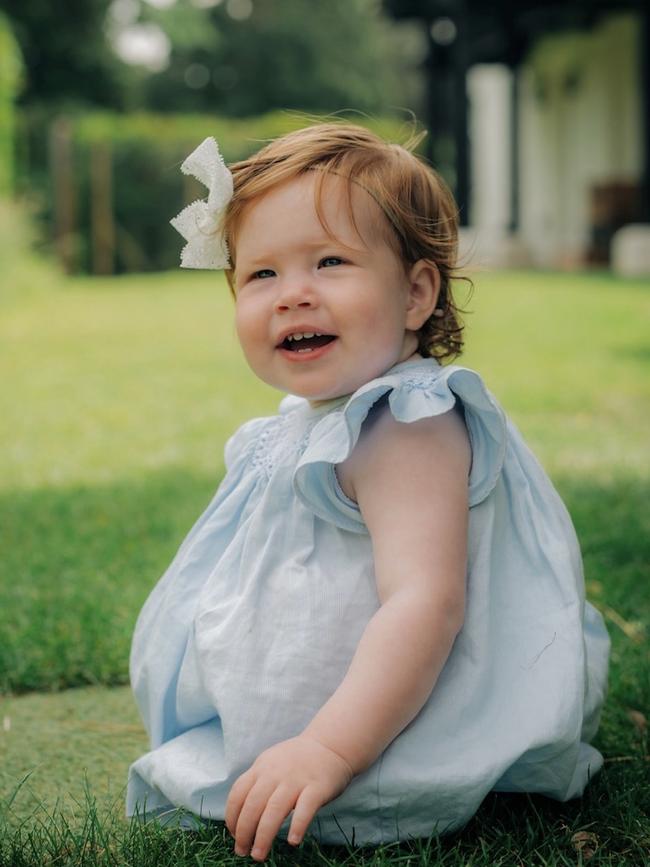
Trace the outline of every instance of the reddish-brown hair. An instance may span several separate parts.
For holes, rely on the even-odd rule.
[[[438,359],[452,359],[461,354],[463,326],[451,290],[452,279],[469,279],[456,274],[458,234],[457,208],[449,188],[437,173],[411,152],[424,135],[413,138],[403,146],[386,142],[365,128],[347,123],[319,123],[287,134],[269,143],[253,156],[230,166],[234,179],[234,194],[224,219],[224,229],[230,252],[232,268],[225,273],[234,295],[237,232],[246,209],[256,200],[278,185],[289,181],[310,170],[319,170],[315,206],[324,228],[328,230],[322,215],[323,187],[328,175],[334,174],[364,188],[382,209],[392,230],[387,235],[406,268],[423,258],[434,263],[440,274],[441,283],[437,306],[442,315],[432,315],[418,331],[418,351],[425,357],[432,356]],[[355,226],[351,200],[351,189],[348,185],[348,211]]]

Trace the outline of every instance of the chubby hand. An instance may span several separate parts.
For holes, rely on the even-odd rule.
[[[273,840],[289,812],[294,811],[287,840],[293,845],[299,844],[318,809],[343,792],[355,776],[349,765],[341,756],[309,736],[301,735],[276,744],[261,753],[252,766],[234,782],[228,797],[225,813],[226,826],[235,839],[235,852],[239,855],[251,855],[254,860],[263,861],[269,854]]]

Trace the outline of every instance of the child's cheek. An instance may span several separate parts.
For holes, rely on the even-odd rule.
[[[237,311],[235,319],[235,327],[238,339],[243,352],[250,366],[256,371],[256,356],[263,347],[259,324],[255,317],[251,316],[246,304],[241,304]]]

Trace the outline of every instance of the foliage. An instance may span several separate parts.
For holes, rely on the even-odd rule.
[[[0,273],[2,277],[0,284],[0,309],[6,308],[10,303],[16,303],[28,296],[34,296],[55,286],[59,277],[56,266],[39,251],[40,241],[33,214],[33,207],[26,201],[19,202],[0,198]]]
[[[23,68],[20,50],[11,29],[8,19],[0,12],[0,196],[11,194],[13,186],[14,134],[14,106],[22,81]]]
[[[119,63],[106,40],[104,23],[110,0],[67,0],[64,10],[61,5],[40,0],[3,0],[3,9],[11,22],[24,57],[26,68],[26,83],[22,98],[24,104],[55,102],[59,103],[70,102],[116,106],[120,104]]]
[[[216,111],[221,114],[242,117],[280,108],[325,112],[348,108],[385,114],[393,105],[417,105],[419,98],[418,82],[411,69],[420,48],[420,35],[410,24],[398,28],[381,15],[380,5],[373,0],[283,0],[282,4],[256,1],[250,5],[251,14],[243,19],[232,16],[232,4],[220,4],[208,9],[197,9],[190,0],[181,0],[165,9],[142,6],[141,18],[157,22],[171,39],[172,49],[169,68],[149,78],[145,86],[147,104],[154,110]]]
[[[386,113],[394,104],[419,107],[421,83],[415,70],[422,48],[422,34],[411,24],[390,24],[377,0],[285,0],[281,3],[243,0],[209,4],[184,0],[159,5],[135,0],[120,3],[109,0],[68,0],[65,6],[65,27],[61,23],[61,9],[54,3],[4,0],[3,7],[12,23],[25,58],[27,73],[23,104],[57,107],[77,105],[133,110],[209,112],[242,117],[284,108],[323,112],[349,107],[359,110]],[[172,46],[168,66],[157,73],[119,61],[112,44],[123,26],[119,19],[124,15],[131,19],[125,27],[157,26]]]

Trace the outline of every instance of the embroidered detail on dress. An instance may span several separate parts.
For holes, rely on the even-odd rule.
[[[301,456],[307,447],[312,429],[320,419],[310,419],[304,428],[299,410],[292,410],[285,414],[274,417],[263,429],[254,442],[251,458],[251,466],[268,478],[287,455],[292,455],[294,459]]]
[[[432,382],[431,374],[428,372],[425,374],[416,374],[404,377],[401,381],[399,386],[409,392],[424,389],[431,386]]]

